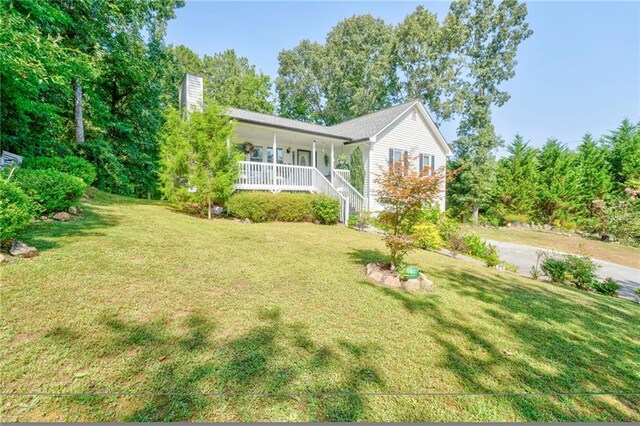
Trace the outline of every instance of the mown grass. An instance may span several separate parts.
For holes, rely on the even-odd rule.
[[[640,268],[640,248],[633,247],[616,243],[608,243],[596,240],[584,238],[576,234],[570,236],[538,231],[519,229],[495,229],[476,227],[469,227],[468,231],[475,233],[483,238],[506,242],[524,244],[587,256],[606,261],[635,268]]]
[[[414,294],[378,287],[364,279],[363,264],[384,258],[384,246],[379,237],[339,227],[304,224],[246,224],[225,220],[206,221],[176,212],[163,204],[95,194],[82,219],[67,223],[38,223],[20,237],[41,249],[41,256],[0,266],[1,294],[0,380],[3,391],[2,420],[249,420],[492,421],[613,420],[640,421],[640,345],[638,329],[640,305],[540,283],[428,252],[417,252],[408,259],[426,271],[436,284],[434,291]],[[590,395],[611,392],[627,395]]]

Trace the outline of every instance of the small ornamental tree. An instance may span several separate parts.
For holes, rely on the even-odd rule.
[[[213,205],[226,205],[231,195],[238,173],[238,163],[244,155],[238,150],[234,149],[233,136],[234,125],[218,106],[211,104],[202,112],[191,112],[184,121],[177,110],[170,108],[162,133],[160,168],[161,191],[166,198],[175,202],[196,202],[207,207],[209,220],[210,219]]]
[[[414,165],[413,158],[406,153],[401,160],[391,164],[374,180],[379,187],[377,194],[377,201],[383,205],[384,210],[379,214],[378,219],[387,229],[385,241],[390,253],[392,272],[402,265],[404,257],[407,253],[416,247],[419,237],[415,229],[424,207],[434,202],[440,193],[444,178],[442,170],[433,171],[426,167],[418,172]]]
[[[360,193],[364,193],[364,180],[365,176],[364,165],[362,154],[360,147],[356,147],[352,152],[350,156],[350,164],[349,166],[351,178],[351,183],[354,188]]]

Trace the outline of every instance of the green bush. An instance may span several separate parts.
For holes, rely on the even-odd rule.
[[[448,233],[446,239],[448,247],[452,253],[453,257],[457,256],[460,253],[467,253],[468,249],[465,243],[465,237],[460,233],[456,231]]]
[[[321,215],[326,213],[329,217],[330,207],[324,207],[328,205],[337,206],[338,216],[340,206],[338,201],[323,195],[300,193],[281,193],[275,194],[268,192],[250,192],[242,191],[233,195],[228,204],[228,210],[232,216],[242,219],[248,219],[254,222],[282,221],[287,222],[310,222],[318,220],[324,223],[334,223],[338,220],[326,221]]]
[[[22,189],[10,182],[0,178],[0,242],[14,236],[15,233],[30,223],[33,217],[33,212],[32,203]]]
[[[495,245],[487,244],[486,247],[485,254],[484,258],[486,263],[486,266],[491,267],[495,267],[500,264],[501,261],[498,255],[497,250]]]
[[[609,277],[602,281],[596,281],[593,286],[594,290],[598,293],[611,296],[616,296],[617,292],[621,287],[617,282],[610,277]]]
[[[314,201],[314,210],[316,217],[321,223],[326,224],[334,224],[338,222],[340,217],[340,211],[341,205],[339,201],[330,197],[322,195],[317,195]]]
[[[542,262],[541,267],[541,271],[550,278],[552,282],[560,284],[567,284],[572,285],[578,288],[588,290],[593,289],[597,282],[596,271],[599,267],[590,258],[571,255],[565,255],[560,257],[550,256],[546,256]]]
[[[67,156],[63,157],[35,157],[25,158],[22,164],[22,168],[36,170],[53,169],[82,179],[86,185],[90,185],[95,181],[97,174],[96,169],[91,163],[84,159],[76,156]]]
[[[51,169],[40,170],[20,169],[15,173],[15,184],[23,190],[32,201],[37,214],[47,214],[67,210],[72,203],[80,198],[84,193],[86,185],[81,179],[74,176]]]
[[[360,211],[350,215],[348,222],[348,226],[362,231],[363,230],[370,225],[372,220],[371,216],[371,212],[364,210],[366,211]]]
[[[485,241],[478,236],[474,234],[468,234],[464,236],[465,247],[466,246],[468,250],[468,254],[483,259],[485,259],[487,255],[487,246]]]
[[[422,222],[415,226],[414,230],[416,235],[416,245],[422,249],[433,250],[437,250],[441,248],[443,244],[443,241],[437,226],[430,222],[426,221]]]

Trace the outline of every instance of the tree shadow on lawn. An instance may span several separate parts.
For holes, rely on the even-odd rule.
[[[365,402],[361,391],[383,388],[385,383],[371,362],[381,349],[375,345],[340,339],[330,345],[317,344],[310,336],[304,324],[285,322],[278,307],[262,310],[259,314],[261,324],[232,339],[215,344],[215,325],[201,313],[191,313],[183,319],[177,332],[170,327],[170,321],[163,319],[146,322],[124,319],[114,314],[101,316],[101,326],[106,328],[106,342],[79,342],[77,334],[65,327],[54,327],[52,335],[59,344],[67,335],[74,338],[67,345],[84,345],[87,350],[101,348],[97,358],[130,356],[131,360],[112,386],[134,384],[127,399],[145,402],[144,406],[123,416],[126,421],[176,421],[193,419],[204,414],[208,406],[215,405],[209,412],[216,412],[216,407],[232,413],[236,419],[252,419],[271,408],[304,413],[310,419],[322,421],[353,421],[361,419],[365,413]],[[107,403],[107,396],[90,396],[97,388],[89,383],[81,389],[86,395],[65,397],[68,402],[85,406],[96,412]],[[141,390],[135,383],[143,383]]]
[[[636,337],[629,335],[638,318],[629,312],[638,308],[621,300],[622,309],[598,300],[598,296],[592,296],[588,302],[577,303],[570,295],[512,284],[507,276],[482,277],[464,268],[431,271],[437,286],[446,286],[481,309],[484,327],[472,326],[465,314],[454,307],[443,306],[433,294],[409,293],[373,285],[365,280],[361,282],[400,302],[410,313],[423,316],[433,321],[433,325],[424,330],[444,351],[439,365],[459,378],[461,386],[469,393],[499,393],[640,392],[637,369],[640,352]],[[504,398],[527,420],[639,420],[640,395],[621,395],[605,398],[589,395],[484,396],[483,398]],[[351,257],[359,264],[383,260],[385,256],[379,251],[356,250]],[[492,327],[506,331],[516,348],[499,348],[491,334]],[[620,331],[626,325],[627,333]]]
[[[100,231],[118,225],[119,219],[116,215],[110,214],[90,206],[84,205],[82,215],[67,222],[59,222],[55,221],[47,222],[36,222],[32,224],[24,230],[15,238],[35,247],[41,252],[56,248],[66,243],[62,238],[71,237],[104,237],[106,234]]]

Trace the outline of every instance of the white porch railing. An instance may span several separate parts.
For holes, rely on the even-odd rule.
[[[238,179],[235,185],[236,190],[267,190],[272,192],[289,191],[304,191],[325,194],[340,201],[340,222],[347,223],[349,216],[349,204],[350,194],[354,193],[360,196],[356,201],[358,207],[362,204],[360,199],[364,199],[355,189],[341,192],[316,168],[312,167],[256,162],[240,161]],[[334,180],[340,180],[342,188],[352,187],[345,179],[334,173]]]
[[[339,200],[341,204],[340,213],[340,222],[347,224],[349,217],[349,200],[348,195],[341,194],[318,169],[314,169],[314,182],[315,190],[312,192],[318,192]]]
[[[366,200],[364,196],[351,185],[349,181],[344,178],[342,172],[345,170],[339,170],[335,169],[332,176],[333,182],[333,186],[344,194],[347,195],[350,203],[350,207],[352,207],[354,211],[358,212],[361,211],[366,210]]]
[[[346,169],[333,169],[334,173],[338,175],[348,182],[349,183],[351,183],[350,170]]]
[[[244,161],[240,161],[238,180],[235,186],[236,189],[255,190],[269,190],[275,192],[284,191],[314,191],[314,186],[313,180],[314,176],[314,168],[312,167],[289,165]]]

